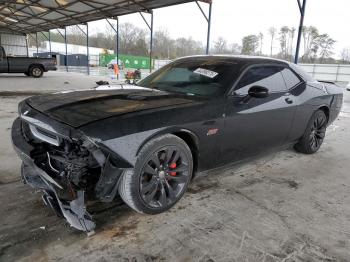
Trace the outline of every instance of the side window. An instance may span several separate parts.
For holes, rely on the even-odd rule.
[[[283,69],[282,67],[274,66],[260,66],[258,67],[254,67],[248,70],[243,76],[236,87],[235,92],[240,95],[244,95],[248,93],[249,88],[253,86],[262,86],[268,88],[270,92],[282,92],[286,91],[285,83],[281,73]]]
[[[282,70],[282,74],[286,83],[287,89],[290,89],[296,86],[301,83],[301,80],[296,76],[294,72],[287,68],[285,68]]]

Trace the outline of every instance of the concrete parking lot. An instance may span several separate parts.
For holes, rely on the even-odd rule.
[[[170,211],[154,216],[137,214],[124,205],[117,203],[110,205],[93,205],[92,212],[98,225],[95,235],[91,237],[68,227],[64,221],[56,217],[42,202],[40,193],[21,183],[19,177],[20,162],[12,149],[10,139],[10,127],[17,113],[17,103],[32,93],[95,87],[95,81],[104,79],[77,74],[56,73],[48,73],[42,80],[13,75],[0,75],[0,261],[204,261],[350,261],[350,91],[344,91],[344,106],[339,117],[328,129],[325,141],[319,152],[313,155],[305,155],[297,153],[292,149],[270,154],[230,168],[213,171],[207,175],[194,180],[184,198]]]

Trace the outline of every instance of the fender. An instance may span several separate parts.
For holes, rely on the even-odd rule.
[[[176,135],[176,133],[186,133],[190,135],[195,144],[196,149],[198,150],[199,146],[199,139],[198,137],[193,131],[186,129],[178,127],[168,127],[170,128],[163,129],[153,134],[143,141],[143,142],[139,147],[137,151],[136,156],[138,155],[143,146],[151,140],[162,135],[167,134],[172,134]]]

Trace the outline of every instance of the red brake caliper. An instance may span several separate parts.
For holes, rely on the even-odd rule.
[[[175,169],[177,166],[177,164],[175,163],[171,163],[169,166],[170,169]],[[172,176],[176,176],[176,172],[170,172],[168,173]]]

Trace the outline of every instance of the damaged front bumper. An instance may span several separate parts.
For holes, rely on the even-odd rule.
[[[36,158],[37,151],[36,144],[31,142],[24,133],[23,126],[24,122],[21,118],[17,118],[14,122],[12,128],[12,140],[13,146],[16,152],[22,160],[21,176],[24,183],[28,184],[34,188],[42,191],[44,203],[53,209],[58,216],[64,217],[71,226],[79,230],[86,231],[88,235],[93,234],[96,225],[86,207],[86,199],[91,199],[106,202],[111,202],[117,196],[119,178],[127,169],[121,169],[116,167],[113,163],[112,157],[107,153],[102,153],[102,151],[97,149],[91,149],[91,154],[95,155],[94,159],[99,159],[95,162],[100,166],[100,172],[95,174],[95,178],[90,181],[90,190],[75,185],[68,180],[69,172],[66,171],[67,178],[57,171],[57,177],[48,171],[46,167],[47,163],[41,159]],[[70,195],[70,197],[61,197],[66,195]],[[45,144],[45,140],[40,142]],[[54,169],[51,165],[48,160],[49,165]]]

